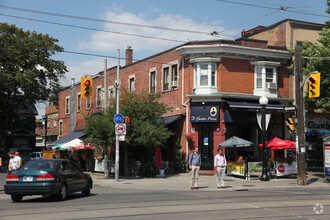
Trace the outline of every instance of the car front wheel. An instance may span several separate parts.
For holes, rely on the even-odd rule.
[[[89,196],[90,194],[90,190],[91,192],[92,185],[91,181],[88,181],[86,188],[82,191],[82,192],[84,196]]]
[[[23,196],[21,195],[11,195],[11,198],[13,202],[20,202],[22,200]]]

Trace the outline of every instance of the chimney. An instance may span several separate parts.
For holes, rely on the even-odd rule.
[[[131,46],[128,46],[126,50],[126,55],[125,62],[126,60],[125,65],[129,65],[132,64],[133,60],[133,49],[132,51]]]

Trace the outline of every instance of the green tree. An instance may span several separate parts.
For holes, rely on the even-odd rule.
[[[308,57],[319,57],[316,59],[303,59],[303,70],[305,75],[306,75],[315,71],[319,71],[321,73],[321,77],[320,98],[308,98],[308,93],[305,97],[305,107],[308,112],[312,113],[316,110],[321,110],[326,113],[330,113],[330,94],[329,90],[330,86],[330,59],[329,61],[330,53],[330,22],[326,20],[327,27],[323,28],[320,32],[320,36],[318,40],[321,44],[313,44],[308,42],[304,42],[302,46],[302,55]],[[330,0],[327,1],[328,6],[327,13],[330,13]]]
[[[162,115],[171,110],[165,104],[158,102],[161,94],[150,94],[144,91],[139,94],[134,92],[123,91],[121,94],[120,109],[120,113],[131,118],[131,125],[129,130],[126,135],[126,141],[120,143],[121,154],[124,154],[124,161],[123,161],[126,176],[128,173],[128,163],[129,147],[144,147],[145,150],[152,149],[158,145],[162,146],[171,135],[172,133],[165,127],[160,119]],[[86,126],[84,130],[88,135],[88,141],[92,143],[96,146],[102,146],[107,150],[112,146],[113,148],[115,141],[115,124],[113,118],[116,113],[116,109],[114,107],[110,107],[104,113],[88,118],[86,116]],[[150,162],[152,160],[152,156],[146,152],[146,162]]]
[[[64,76],[66,71],[66,67],[62,61],[57,61],[51,58],[58,52],[62,52],[63,48],[57,45],[58,40],[53,38],[48,35],[39,34],[35,32],[25,31],[16,27],[15,25],[10,25],[6,23],[0,23],[0,101],[0,115],[4,116],[3,131],[5,132],[12,129],[16,126],[15,122],[19,122],[16,118],[19,109],[25,109],[27,103],[33,105],[39,102],[50,101],[57,105],[58,99],[58,92],[60,88],[59,81],[60,77]]]

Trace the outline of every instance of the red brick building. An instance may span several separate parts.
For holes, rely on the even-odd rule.
[[[290,72],[287,68],[291,61],[291,57],[288,51],[283,47],[269,46],[266,41],[250,39],[242,39],[234,41],[223,40],[190,42],[162,52],[133,63],[133,51],[130,47],[126,51],[126,65],[120,68],[120,87],[137,92],[147,89],[151,92],[161,92],[161,97],[160,101],[166,103],[167,107],[172,107],[173,111],[164,115],[167,125],[175,134],[168,142],[165,150],[165,158],[170,161],[174,159],[175,145],[178,138],[181,140],[182,152],[187,158],[194,146],[198,146],[203,159],[201,169],[207,171],[213,171],[213,159],[219,144],[234,135],[253,142],[253,146],[244,149],[241,154],[245,156],[249,154],[255,158],[259,158],[259,150],[257,146],[261,141],[260,131],[255,114],[261,107],[258,102],[260,96],[267,96],[269,100],[267,110],[271,115],[270,123],[268,129],[268,137],[286,138],[285,123],[286,115],[283,111],[283,106],[290,104],[293,100],[289,98],[289,84]],[[103,70],[93,77],[92,99],[81,99],[80,82],[76,83],[60,92],[59,99],[59,121],[58,134],[60,138],[76,131],[80,131],[85,127],[84,115],[89,115],[102,110],[104,83]],[[107,79],[107,97],[109,103],[115,96],[115,87],[111,81]],[[115,81],[117,77],[117,67],[107,68],[107,76]],[[192,141],[186,142],[185,135],[191,135]]]

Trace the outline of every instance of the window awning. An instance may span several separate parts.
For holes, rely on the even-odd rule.
[[[259,103],[242,101],[226,101],[231,108],[239,110],[251,111],[255,111],[262,108],[260,104]],[[267,104],[266,106],[266,110],[269,110],[275,112],[283,112],[284,105],[282,104]]]
[[[59,144],[68,142],[77,138],[79,138],[87,134],[82,131],[76,131],[74,132],[73,132],[53,142],[49,144],[46,145],[49,147],[51,147]]]
[[[164,125],[168,125],[178,120],[184,116],[186,115],[184,114],[180,114],[178,115],[174,115],[162,117],[162,119],[164,123]]]

